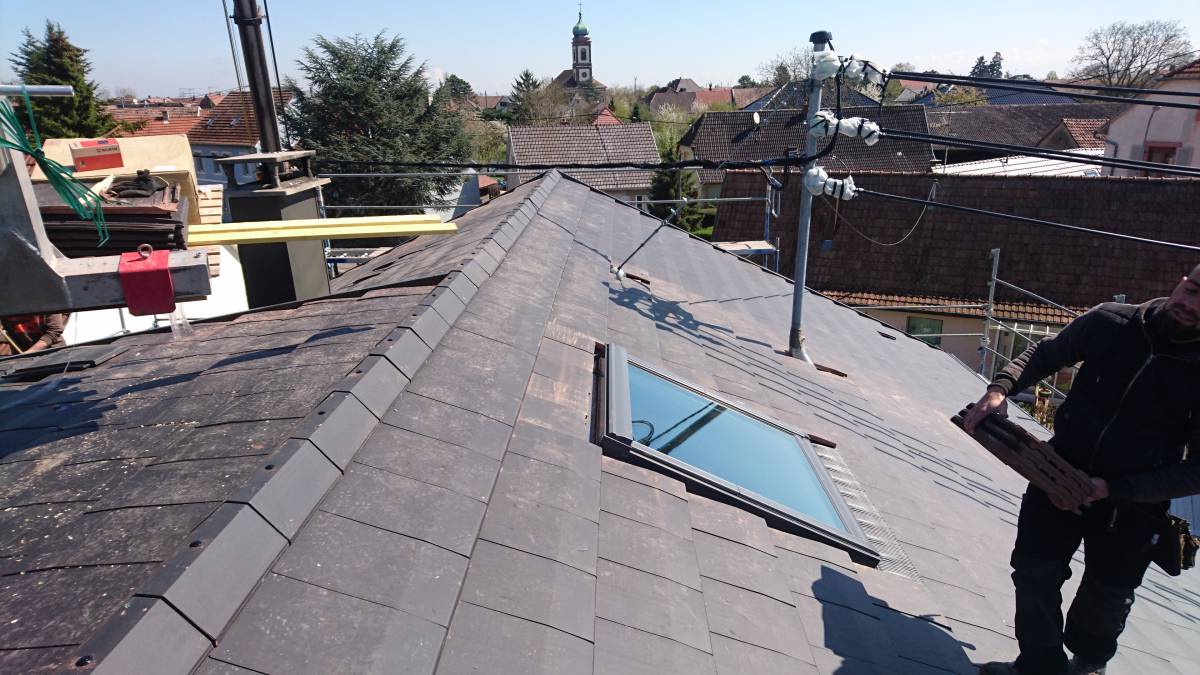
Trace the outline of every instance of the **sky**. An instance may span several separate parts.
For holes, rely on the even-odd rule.
[[[902,61],[926,69],[966,73],[978,56],[1000,51],[1008,71],[1042,77],[1052,70],[1065,77],[1078,46],[1088,31],[1115,21],[1181,20],[1195,44],[1200,45],[1200,7],[1189,2],[1145,4],[1123,0],[974,3],[921,0],[906,2],[862,0],[816,13],[801,9],[817,5],[768,0],[742,4],[719,0],[607,0],[582,6],[593,42],[593,77],[608,85],[660,84],[683,75],[703,84],[731,84],[777,54],[804,45],[813,30],[831,30],[838,52],[861,54],[887,67]],[[383,32],[401,36],[434,79],[451,72],[469,81],[478,93],[506,93],[517,73],[526,67],[539,76],[553,76],[570,66],[570,40],[578,9],[576,3],[532,0],[504,3],[463,0],[457,2],[268,0],[281,74],[296,76],[295,61],[316,34],[332,37]],[[234,89],[236,81],[221,0],[120,0],[120,12],[94,0],[0,0],[0,50],[7,56],[20,44],[25,26],[40,34],[47,19],[59,22],[74,43],[89,50],[94,80],[111,93],[127,87],[139,95],[174,96],[189,91]],[[7,58],[0,66],[0,82],[16,80]]]

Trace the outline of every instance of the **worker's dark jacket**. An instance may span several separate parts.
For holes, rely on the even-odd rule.
[[[1101,304],[1075,319],[1057,335],[1037,343],[996,375],[993,383],[1013,395],[1064,367],[1083,362],[1067,397],[1055,415],[1054,447],[1076,467],[1107,480],[1113,500],[1155,502],[1200,493],[1200,424],[1200,339],[1174,341],[1167,338],[1160,313],[1167,300],[1163,297],[1138,306],[1114,303]]]

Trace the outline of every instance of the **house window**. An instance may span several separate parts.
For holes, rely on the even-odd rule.
[[[940,334],[943,333],[943,320],[924,317],[910,316],[906,320],[906,333],[932,345],[937,346],[941,345],[941,338]]]
[[[1145,152],[1145,160],[1151,162],[1166,164],[1175,164],[1178,146],[1160,145],[1147,145]],[[1149,171],[1144,174],[1150,176],[1160,176],[1167,175],[1159,172]]]
[[[599,441],[606,453],[682,480],[690,490],[744,508],[766,518],[771,525],[842,548],[867,565],[879,561],[806,435],[753,414],[700,389],[631,359],[622,347],[610,345],[605,350],[604,385],[597,396],[601,409],[597,417]]]

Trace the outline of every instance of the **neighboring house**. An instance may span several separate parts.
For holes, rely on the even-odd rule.
[[[954,163],[947,165],[938,164],[933,167],[935,173],[962,175],[1061,176],[1098,177],[1105,173],[1105,167],[1062,159],[1050,159],[1032,156],[1016,155],[989,159]],[[1091,156],[1100,157],[1104,154],[1102,148],[1075,148],[1070,152]]]
[[[1072,103],[1068,104],[996,105],[958,106],[932,109],[928,111],[929,133],[961,140],[976,140],[1032,147],[1036,147],[1066,119],[1107,119],[1123,110],[1126,104],[1118,103]],[[933,150],[943,162],[964,162],[1016,154],[996,150],[952,148],[935,143]]]
[[[119,122],[133,123],[138,127],[131,131],[115,131],[111,134],[116,137],[131,137],[188,134],[195,126],[203,121],[208,111],[200,107],[163,107],[159,108],[128,108],[107,110]]]
[[[903,205],[864,196],[838,204],[839,221],[827,199],[814,199],[807,273],[808,286],[850,305],[977,305],[986,303],[991,269],[989,250],[1000,248],[998,277],[1078,312],[1121,294],[1135,304],[1164,294],[1197,263],[1194,252],[1133,243],[943,209]],[[1095,177],[855,173],[856,185],[881,192],[925,198],[937,180],[936,201],[1200,246],[1200,181]],[[976,334],[983,333],[982,308],[869,312],[878,318],[908,332]],[[1058,332],[1071,316],[1002,286],[996,289],[995,316],[1034,338]],[[760,236],[763,212],[758,204],[722,203],[719,210],[713,241],[737,241]],[[795,235],[802,184],[795,179],[786,187],[779,207],[781,271],[794,270]],[[762,195],[765,185],[759,172],[728,171],[723,192],[730,197]],[[974,368],[979,366],[979,337],[942,337],[940,345]],[[1029,345],[1025,341],[994,328],[991,345],[1009,359]],[[904,240],[903,245],[879,246],[862,235],[887,243]]]
[[[1013,80],[1014,84],[1022,86],[1033,87],[1044,90],[1036,92],[1016,91],[995,87],[971,87],[977,92],[978,105],[1066,105],[1078,103],[1077,99],[1054,89],[1052,84],[1043,84],[1035,81]],[[907,102],[927,106],[937,106],[937,95],[948,93],[956,89],[956,85],[936,85],[921,83],[925,90],[914,93]]]
[[[214,163],[215,159],[257,152],[260,147],[260,137],[252,98],[249,92],[233,91],[224,96],[188,134],[196,164],[197,179],[203,184],[227,184],[224,170]],[[292,100],[291,90],[275,89],[274,94],[277,115]],[[252,178],[253,167],[248,165],[236,165],[237,180],[245,182]]]
[[[658,164],[660,159],[650,122],[614,125],[516,126],[509,128],[507,162],[518,164],[605,164],[609,163]],[[654,172],[647,170],[610,170],[566,169],[566,173],[572,175],[594,187],[630,202],[637,202],[648,197]],[[507,186],[510,190],[535,177],[539,172],[507,174]]]
[[[678,78],[661,87],[657,88],[646,95],[643,100],[654,111],[670,106],[693,112],[706,110],[716,104],[735,106],[735,89],[726,87],[701,87],[689,78]]]
[[[489,110],[508,111],[511,107],[511,99],[507,96],[482,94],[484,95],[473,95],[472,102],[476,109],[480,111]]]
[[[738,109],[743,109],[765,96],[775,89],[771,87],[759,87],[735,87],[732,89],[733,101],[734,106]]]
[[[1129,105],[1110,120],[1099,132],[1106,140],[1106,156],[1187,166],[1200,166],[1200,114],[1195,110],[1138,105]],[[1160,79],[1152,86],[1163,91],[1200,91],[1200,59],[1179,68]],[[1196,103],[1196,99],[1189,98],[1144,95],[1141,99]],[[1125,169],[1107,169],[1113,175],[1145,175],[1145,172]]]
[[[594,125],[615,125],[624,123],[615,114],[611,109],[606,106],[600,113],[595,116],[591,123]]]
[[[760,160],[784,156],[791,149],[804,149],[806,141],[805,111],[801,109],[773,109],[759,113],[759,124],[754,121],[755,113],[748,110],[729,112],[707,112],[699,118],[680,141],[680,156],[685,159],[738,160]],[[823,164],[833,170],[883,170],[925,172],[929,170],[933,159],[929,144],[884,138],[871,147],[860,140],[840,137],[834,151],[823,158]],[[920,133],[928,133],[925,108],[921,106],[873,106],[863,108],[843,107],[843,117],[861,116],[876,121],[882,126]],[[700,169],[700,184],[703,197],[716,197],[721,195],[724,171],[716,169]],[[827,139],[821,141],[819,147],[825,148]]]
[[[1038,147],[1054,149],[1085,149],[1104,150],[1104,140],[1097,136],[1097,132],[1108,122],[1107,118],[1078,119],[1074,118],[1064,118],[1057,127],[1052,130],[1038,143]]]
[[[805,81],[794,81],[783,86],[769,89],[757,99],[739,108],[748,111],[787,109],[804,110],[807,104],[808,87]],[[848,86],[843,86],[841,90],[841,103],[843,107],[855,107],[878,106],[879,101]],[[837,87],[833,80],[826,80],[822,87],[822,107],[832,110],[837,106]]]
[[[159,331],[2,362],[5,368],[44,366],[41,380],[0,385],[1,560],[0,671],[15,672],[328,673],[739,673],[972,673],[975,664],[1016,654],[1008,561],[1024,480],[948,421],[984,384],[950,356],[813,292],[804,299],[807,348],[818,367],[785,356],[794,287],[788,281],[673,228],[661,229],[628,265],[646,282],[614,277],[608,267],[657,230],[660,222],[555,171],[459,218],[454,236],[417,238],[334,280],[334,295],[195,323],[190,338]],[[1200,618],[1200,575],[1167,576],[1152,567],[1132,606],[1128,630],[1110,669],[1119,673],[1194,672]],[[1051,436],[1014,406],[1009,416],[1043,440]],[[56,364],[99,363],[64,375]],[[787,463],[767,461],[766,447]]]

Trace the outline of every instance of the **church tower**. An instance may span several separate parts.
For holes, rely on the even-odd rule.
[[[591,42],[586,25],[582,22],[582,12],[580,8],[578,23],[573,28],[572,50],[573,72],[576,86],[583,87],[592,85],[592,52]]]

